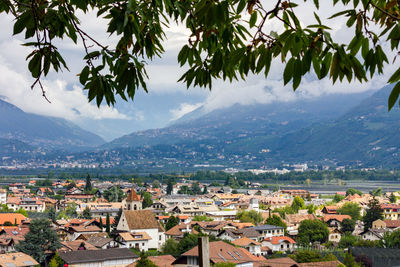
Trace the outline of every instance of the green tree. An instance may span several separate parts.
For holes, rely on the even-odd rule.
[[[297,196],[293,199],[293,201],[291,207],[295,212],[296,213],[301,209],[305,209],[306,207],[305,208],[305,203],[303,199],[301,197]]]
[[[62,267],[64,265],[64,261],[62,259],[59,255],[57,251],[54,256],[51,259],[49,263],[49,267]]]
[[[343,200],[344,198],[345,200],[345,196],[340,195],[336,194],[335,193],[333,200],[333,202],[337,203]]]
[[[295,261],[299,263],[318,262],[324,261],[322,255],[315,251],[309,250],[299,250],[295,255]]]
[[[265,222],[265,224],[278,226],[286,228],[285,229],[286,231],[287,226],[285,222],[281,219],[282,218],[276,215],[272,215],[272,216],[268,218]]]
[[[101,232],[102,232],[104,228],[103,221],[101,217],[99,217],[99,227]]]
[[[205,184],[203,190],[202,194],[208,194],[208,189],[206,185]]]
[[[372,226],[373,221],[380,219],[383,219],[383,211],[378,201],[374,196],[369,202],[368,207],[368,208],[364,217],[363,218],[364,226],[364,230],[367,230],[371,228]]]
[[[341,227],[341,231],[345,233],[352,233],[354,231],[355,227],[355,221],[351,219],[344,219],[342,222]]]
[[[179,249],[180,249],[179,254],[180,255],[198,245],[198,235],[191,234],[185,233],[183,238],[180,240],[178,245]]]
[[[169,179],[168,180],[167,187],[166,191],[167,195],[171,195],[173,191],[173,182],[171,178]]]
[[[28,213],[25,209],[21,208],[20,208],[15,212],[18,213],[19,213],[25,216],[26,217],[28,217]]]
[[[56,211],[54,207],[50,206],[47,210],[47,215],[50,220],[54,222],[56,221]]]
[[[43,263],[48,252],[54,252],[61,247],[58,237],[56,233],[52,228],[48,219],[35,219],[31,221],[29,228],[29,232],[24,236],[24,240],[19,242],[16,246],[16,250],[27,254],[31,256],[40,263]]]
[[[93,186],[92,188],[91,178],[89,174],[87,174],[85,187],[84,190],[85,193],[89,194],[92,192]]]
[[[298,231],[297,241],[301,244],[306,245],[313,243],[317,241],[323,243],[327,241],[328,240],[329,232],[328,226],[323,222],[319,220],[305,220],[300,223]]]
[[[394,248],[399,249],[400,247],[400,230],[395,230],[397,231],[390,232],[386,232],[383,237],[380,241],[380,245],[383,247],[388,248]]]
[[[65,212],[68,217],[70,217],[74,218],[78,217],[77,208],[77,204],[75,203],[71,203],[69,204],[68,204],[66,209]]]
[[[185,195],[189,194],[193,194],[191,190],[188,186],[184,185],[180,187],[178,191],[178,194],[185,194]]]
[[[191,191],[192,191],[194,195],[198,195],[201,194],[201,189],[198,182],[193,182],[195,183],[192,183],[191,187]]]
[[[353,188],[349,188],[346,192],[346,196],[351,195],[356,195],[354,194],[362,195],[362,192],[359,190],[357,190]]]
[[[115,231],[117,227],[123,212],[122,208],[120,208],[118,212],[116,217],[114,217],[114,221],[112,225],[113,232],[114,231]]]
[[[145,253],[141,253],[140,256],[140,258],[136,263],[137,266],[146,267],[157,267],[157,265],[156,265],[151,261],[150,261]]]
[[[192,220],[193,221],[213,221],[213,218],[208,217],[205,215],[195,215]]]
[[[236,265],[237,264],[226,262],[221,262],[220,263],[216,263],[216,264],[212,266],[214,267],[235,267]]]
[[[357,203],[351,202],[347,202],[340,208],[339,208],[337,212],[340,214],[349,215],[354,221],[361,219],[361,213],[360,215],[361,208]]]
[[[168,219],[166,225],[166,229],[167,231],[174,227],[175,226],[179,224],[179,218],[171,215]]]
[[[392,191],[389,197],[390,203],[396,203],[397,198],[396,197]]]
[[[111,231],[110,218],[109,212],[108,214],[107,212],[106,221],[106,231],[110,236]]]
[[[192,1],[178,1],[158,0],[149,5],[146,1],[122,1],[117,7],[113,1],[70,2],[58,1],[50,1],[31,5],[18,1],[5,1],[0,6],[0,12],[10,14],[15,18],[13,35],[24,33],[25,45],[32,50],[27,58],[28,68],[34,79],[32,86],[39,85],[45,97],[45,92],[39,81],[51,71],[68,70],[67,64],[57,46],[57,40],[72,40],[75,44],[82,43],[84,54],[84,65],[79,75],[79,81],[87,92],[89,101],[95,100],[98,106],[104,101],[109,105],[113,105],[118,96],[125,100],[133,99],[139,87],[147,92],[145,61],[161,55],[164,51],[163,43],[166,27],[179,20],[188,32],[188,41],[182,47],[178,55],[178,63],[187,69],[179,80],[189,86],[211,87],[213,79],[231,80],[236,79],[245,79],[248,75],[261,73],[267,78],[271,66],[271,62],[275,57],[285,63],[283,74],[283,85],[291,82],[294,90],[300,85],[302,78],[310,72],[314,73],[316,78],[322,79],[328,76],[333,82],[354,79],[362,82],[367,80],[367,74],[372,77],[383,72],[384,63],[392,62],[382,48],[379,38],[387,33],[388,50],[397,51],[398,45],[397,28],[400,20],[398,16],[399,8],[397,4],[387,4],[387,0],[363,1],[335,0],[328,2],[334,4],[341,2],[341,6],[332,10],[341,11],[322,21],[318,15],[320,0],[313,1],[314,8],[309,8],[309,12],[314,11],[315,20],[305,25],[295,14],[303,5],[277,0],[267,4],[259,1],[235,0],[218,1],[210,5],[207,0],[199,0],[194,5]],[[117,37],[116,43],[104,43],[93,38],[92,33],[83,31],[79,19],[76,15],[80,12],[86,13],[98,9],[97,16],[106,19],[108,23],[107,34]],[[336,41],[330,32],[337,16],[347,20],[346,26],[354,30],[347,42]],[[400,71],[395,70],[388,82],[395,84],[389,99],[389,109],[396,103],[400,92],[397,83],[400,79]],[[267,32],[268,27],[262,26],[276,24],[278,31]]]
[[[121,190],[119,186],[115,185],[108,189],[103,192],[103,195],[106,200],[110,202],[121,202],[124,196],[124,194],[122,190]]]
[[[341,237],[341,238],[338,245],[340,249],[341,248],[348,248],[354,246],[354,244],[360,239],[356,236],[355,236],[348,232],[349,233],[347,233]]]
[[[82,217],[85,219],[92,219],[92,215],[90,211],[90,208],[88,206],[83,210],[82,214]]]
[[[309,214],[314,214],[314,213],[318,208],[319,207],[313,204],[310,204],[306,206],[307,212]]]
[[[151,207],[153,203],[152,196],[149,192],[144,192],[142,196],[143,198],[142,205],[143,209],[148,208],[146,207]]]
[[[176,239],[171,238],[167,239],[163,246],[161,250],[163,254],[170,255],[176,257],[180,255],[180,251],[178,243],[178,242],[174,240]]]
[[[160,188],[160,182],[158,180],[154,180],[152,184],[152,188]]]
[[[345,253],[345,255],[343,263],[346,267],[360,267],[362,266],[358,264],[355,260],[353,256],[350,252],[346,252],[348,253]]]
[[[240,220],[242,222],[250,222],[256,225],[262,222],[263,220],[262,214],[254,210],[246,211],[244,210],[237,213],[236,218]]]
[[[382,196],[383,192],[382,188],[380,187],[376,189],[375,189],[370,192],[371,195],[376,196]]]

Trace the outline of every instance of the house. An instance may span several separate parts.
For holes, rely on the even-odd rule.
[[[66,265],[73,267],[101,266],[124,267],[134,262],[138,257],[137,255],[130,250],[126,248],[113,248],[115,249],[97,250],[82,250],[59,253],[59,255]]]
[[[178,215],[174,217],[178,217],[180,223],[188,223],[190,222],[189,217],[188,215]],[[169,216],[163,215],[159,215],[155,217],[157,218],[157,220],[165,224],[167,223],[169,218],[171,217]]]
[[[0,204],[6,204],[7,202],[7,190],[3,189],[0,189]]]
[[[246,237],[242,237],[231,242],[236,246],[241,247],[247,250],[252,254],[257,256],[260,255],[261,255],[261,244],[258,242],[253,240]]]
[[[68,233],[67,240],[72,241],[77,239],[80,235],[85,234],[91,234],[100,233],[101,231],[101,230],[98,226],[87,224],[89,225],[85,225],[73,226],[68,227]]]
[[[322,213],[325,214],[337,214],[338,207],[336,206],[324,206],[323,210],[322,208]]]
[[[73,202],[80,201],[89,202],[93,200],[94,196],[95,195],[89,194],[66,194],[64,198],[66,202],[67,201],[71,201]]]
[[[298,233],[298,229],[301,222],[305,220],[314,220],[317,218],[312,214],[286,214],[284,222],[285,221],[287,225],[287,231],[289,234],[290,235],[297,235]]]
[[[381,206],[380,206],[383,211],[384,220],[385,219],[392,220],[396,220],[400,219],[399,215],[400,211],[400,205],[394,204],[381,204]]]
[[[331,214],[327,214],[322,217],[322,220],[326,223],[331,227],[341,228],[341,225],[344,219],[350,219],[352,218],[348,215]]]
[[[275,236],[271,237],[268,237],[262,241],[262,246],[265,246],[269,248],[274,252],[281,251],[281,252],[292,251],[296,248],[296,243],[292,238],[285,236]]]
[[[15,245],[17,245],[20,241],[24,240],[24,238],[25,234],[29,232],[29,228],[12,226],[11,227],[3,226],[0,232],[0,251],[3,252],[14,252],[15,250]]]
[[[47,187],[41,187],[37,189],[36,194],[41,197],[47,196],[55,193],[52,191],[53,190]]]
[[[88,243],[99,249],[107,249],[114,248],[118,247],[118,244],[114,239],[102,236],[92,236],[87,240],[87,244]]]
[[[253,267],[255,263],[259,263],[263,260],[255,256],[245,249],[236,247],[226,243],[222,241],[209,242],[209,247],[210,263],[215,264],[225,262],[235,263],[237,267]],[[173,262],[173,266],[178,267],[185,267],[190,266],[192,267],[199,266],[199,259],[198,246],[197,246],[184,253]]]
[[[234,230],[232,229],[223,229],[217,236],[217,238],[231,242],[232,242],[237,239],[241,237],[240,236],[235,234]]]
[[[189,224],[181,223],[180,224],[173,227],[166,232],[165,233],[166,239],[173,238],[178,241],[184,237],[185,233],[193,234],[197,234],[199,233],[195,230],[191,228]]]
[[[16,211],[20,209],[21,208],[27,211],[42,212],[45,210],[45,202],[38,198],[31,198],[21,197],[23,198],[17,197],[9,197],[7,201],[7,207],[12,210]]]
[[[40,264],[34,259],[30,256],[24,253],[20,252],[15,253],[1,254],[0,259],[0,266],[13,267],[21,267],[36,266]]]
[[[372,225],[372,229],[384,229],[386,228],[386,224],[383,220],[379,219],[374,221],[373,221]]]
[[[262,238],[265,238],[277,236],[283,236],[284,234],[284,227],[272,225],[270,225],[264,224],[266,225],[261,225],[253,227],[254,229],[260,233]]]
[[[56,251],[60,252],[58,253],[68,251],[89,250],[98,250],[98,248],[97,248],[91,244],[83,240],[75,240],[73,241],[64,241],[60,242],[61,244],[61,248]]]
[[[128,232],[132,233],[139,232],[145,232],[152,238],[149,241],[149,248],[153,249],[159,249],[163,245],[165,241],[165,237],[164,230],[160,224],[155,218],[154,213],[150,210],[124,210],[119,221],[117,226],[117,230],[121,232]]]
[[[377,241],[382,239],[385,233],[391,231],[388,229],[370,229],[366,231],[365,231],[362,233],[360,235],[363,240],[373,241]]]
[[[16,226],[21,224],[22,222],[22,221],[26,220],[26,217],[23,215],[19,213],[0,213],[0,225],[5,226],[3,225],[9,226],[13,225]]]
[[[343,234],[344,233],[337,228],[333,227],[329,227],[329,234],[328,241],[334,242],[338,243],[340,240]]]
[[[134,248],[137,250],[144,251],[148,251],[149,246],[149,242],[152,238],[145,232],[136,232],[132,233],[126,232],[120,232],[122,233],[118,233],[118,235],[116,239],[120,244],[120,248]]]

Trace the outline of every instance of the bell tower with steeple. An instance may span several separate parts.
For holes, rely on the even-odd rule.
[[[138,195],[133,187],[132,188],[129,192],[128,190],[127,198],[122,201],[122,206],[124,210],[141,210],[142,208],[142,204],[140,195]]]

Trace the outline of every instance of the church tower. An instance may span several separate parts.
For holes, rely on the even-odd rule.
[[[128,190],[127,198],[122,201],[122,206],[124,210],[141,210],[142,208],[142,204],[140,195],[137,195],[137,194],[134,188],[132,188],[129,192]]]

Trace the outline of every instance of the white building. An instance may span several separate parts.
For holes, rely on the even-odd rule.
[[[154,213],[150,210],[124,210],[118,223],[117,228],[118,231],[125,232],[133,233],[144,232],[150,236],[151,240],[149,240],[148,247],[150,249],[160,249],[165,241],[165,235],[164,230],[160,224],[155,218]]]

